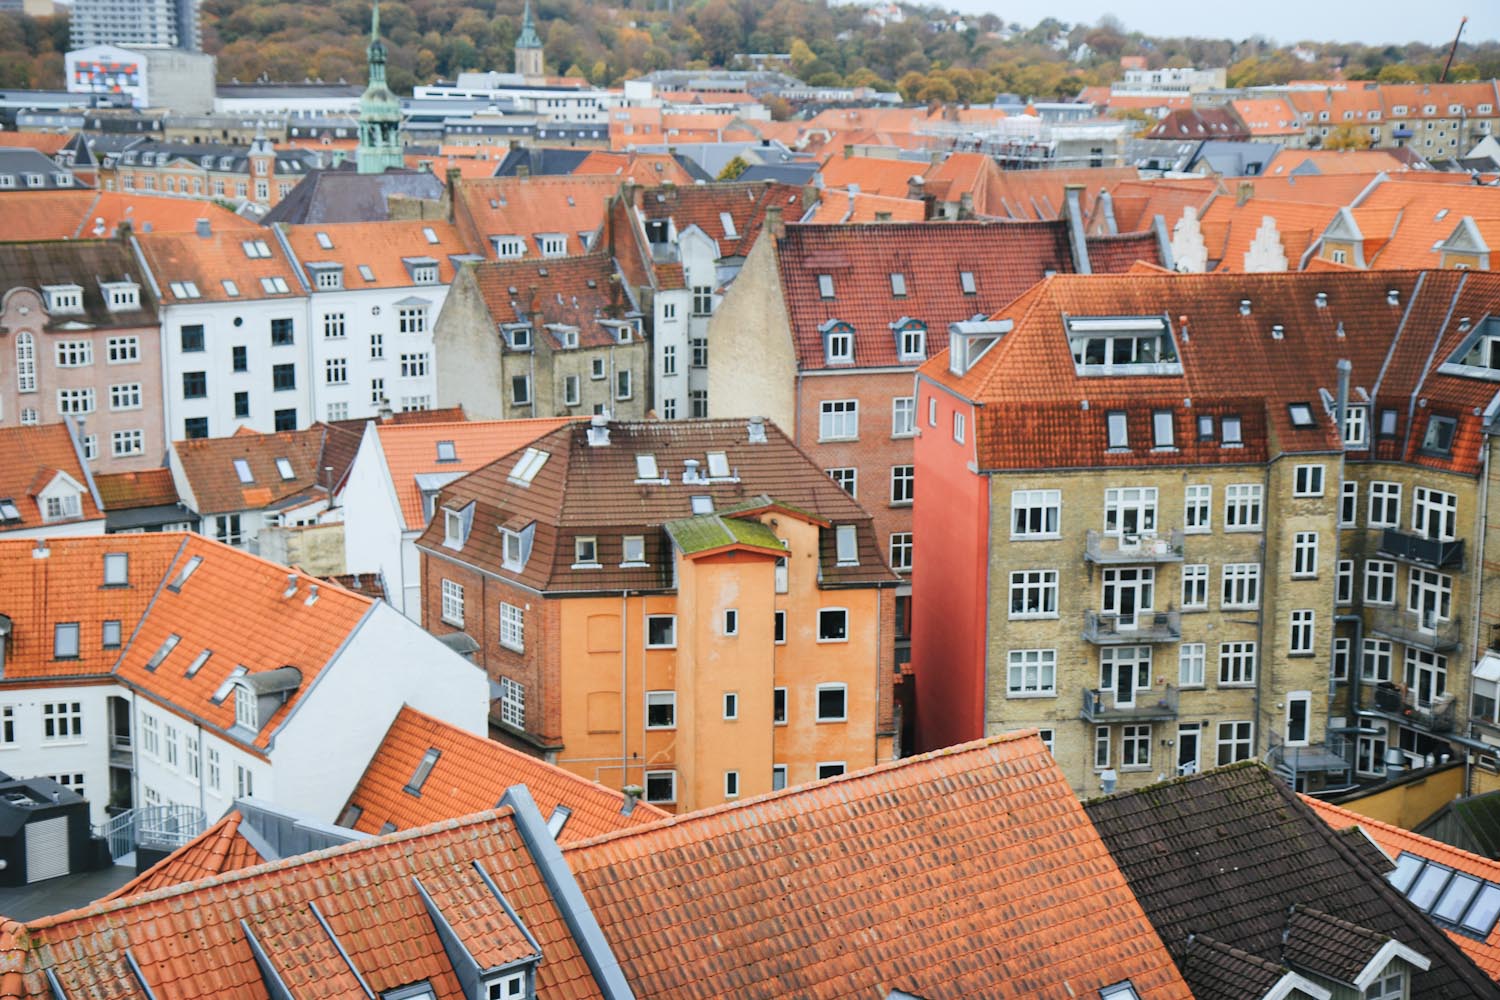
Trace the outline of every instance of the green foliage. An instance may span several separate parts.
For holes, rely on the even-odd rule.
[[[749,168],[750,164],[737,154],[726,164],[717,177],[721,181],[734,181]]]

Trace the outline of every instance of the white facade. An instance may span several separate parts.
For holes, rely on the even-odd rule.
[[[115,683],[95,683],[25,689],[9,688],[0,691],[0,771],[18,778],[49,776],[86,796],[90,802],[92,823],[102,823],[106,818],[110,784],[110,753],[109,696],[122,693]],[[59,705],[69,719],[78,716],[77,736],[70,721],[66,727],[67,736],[48,738],[45,734],[46,718],[51,716],[55,733],[60,731]]]
[[[278,88],[270,85],[258,94],[237,93],[229,94],[220,93],[215,96],[213,106],[214,113],[239,116],[286,116],[296,118],[329,118],[358,117],[360,93],[339,93],[347,88],[330,88],[325,93],[300,93],[294,88]]]
[[[373,423],[367,425],[341,495],[344,524],[345,565],[352,572],[379,572],[383,576],[391,605],[413,621],[419,621],[421,604],[420,561],[415,542],[421,531],[406,528],[400,503],[376,427]]]
[[[424,410],[435,406],[436,382],[432,328],[447,296],[448,285],[433,283],[413,286],[311,291],[309,303],[310,405],[313,420],[339,420],[377,416],[384,397],[395,411]],[[358,275],[345,275],[346,281],[358,281]]]
[[[707,362],[709,321],[722,296],[718,291],[722,286],[718,243],[694,225],[686,230],[669,234],[682,265],[686,288],[658,292],[655,299],[653,350],[655,409],[659,417],[666,419],[706,418],[708,414],[708,379]]]
[[[623,93],[600,90],[526,86],[523,77],[517,73],[460,73],[455,84],[440,84],[414,87],[414,100],[469,102],[482,101],[511,104],[520,110],[541,115],[558,122],[579,123],[604,123],[608,121],[608,110],[626,103]]]

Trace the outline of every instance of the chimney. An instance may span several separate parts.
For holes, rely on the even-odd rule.
[[[283,593],[284,599],[294,596],[298,588],[298,577],[296,573],[287,573],[287,586]]]
[[[959,219],[971,219],[974,215],[974,200],[972,192],[964,192],[960,194],[959,207]]]
[[[195,231],[197,236],[201,238],[210,238],[212,235],[212,227],[209,218],[197,218],[195,224]]]
[[[622,788],[624,798],[620,814],[630,816],[643,794],[643,789],[637,785],[627,785]]]
[[[1337,372],[1337,387],[1335,421],[1336,428],[1342,436],[1345,423],[1345,418],[1348,406],[1352,365],[1348,359],[1339,359],[1336,366]]]
[[[609,417],[606,412],[592,416],[588,430],[588,443],[590,447],[604,447],[609,445]]]
[[[1242,206],[1254,197],[1254,183],[1250,181],[1240,181],[1237,188],[1236,197],[1236,207]]]
[[[914,175],[909,178],[908,185],[908,191],[907,198],[914,200],[923,200],[925,197],[925,179],[920,175]]]
[[[700,462],[694,458],[684,459],[684,470],[682,476],[682,482],[685,484],[697,483],[701,481],[699,470]]]
[[[776,239],[782,238],[785,233],[781,206],[767,206],[765,214],[764,228]]]
[[[394,412],[389,397],[381,395],[378,411],[378,418],[381,423],[387,423],[393,420]]]
[[[1088,253],[1087,241],[1084,229],[1084,215],[1081,204],[1082,193],[1084,189],[1083,184],[1066,184],[1064,190],[1063,218],[1065,222],[1073,255],[1074,271],[1079,274],[1092,274]]]

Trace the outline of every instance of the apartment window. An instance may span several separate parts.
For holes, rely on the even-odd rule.
[[[898,465],[891,468],[891,505],[904,505],[912,503],[914,498],[914,465]]]
[[[1147,724],[1140,725],[1127,725],[1122,727],[1121,742],[1121,767],[1125,769],[1148,769],[1151,764],[1152,725]]]
[[[193,324],[180,327],[180,344],[182,353],[195,353],[205,351],[204,327],[200,324]]]
[[[248,372],[247,347],[243,345],[237,345],[232,347],[232,371],[237,373]]]
[[[1027,571],[1013,571],[1010,576],[1010,619],[1057,618],[1058,572],[1051,570],[1031,570]]]
[[[515,680],[502,676],[499,683],[501,721],[517,729],[525,729],[525,686]]]
[[[57,406],[59,414],[85,415],[92,413],[96,409],[95,398],[95,388],[62,389],[57,391]]]
[[[1451,453],[1454,434],[1456,429],[1456,418],[1434,414],[1430,416],[1424,436],[1421,451],[1436,455],[1445,456]]]
[[[820,440],[852,440],[858,438],[858,400],[825,400],[820,405]]]
[[[848,326],[840,325],[825,333],[825,359],[827,364],[852,364],[854,357],[853,332]]]
[[[1108,411],[1107,416],[1107,435],[1108,447],[1112,450],[1127,450],[1129,446],[1127,420],[1125,411]]]
[[[140,338],[133,335],[107,338],[107,360],[109,364],[130,363],[138,362],[140,358]]]
[[[238,545],[242,542],[241,519],[240,514],[218,515],[215,519],[215,537],[221,542],[231,545]]]
[[[955,411],[953,415],[953,440],[957,443],[964,444],[966,437],[966,417],[964,413]]]
[[[1239,415],[1224,415],[1220,421],[1221,437],[1221,444],[1226,447],[1239,447],[1243,445],[1242,430],[1242,422]]]
[[[936,428],[938,411],[937,401],[935,397],[930,397],[928,403],[928,425]]]
[[[294,327],[292,318],[276,318],[271,320],[271,346],[291,346],[294,342]]]
[[[1452,578],[1446,574],[1414,568],[1410,569],[1408,585],[1408,610],[1419,616],[1420,627],[1429,630],[1435,628],[1437,623],[1450,620],[1451,604]]]
[[[674,770],[645,771],[644,789],[646,802],[656,804],[670,804],[676,802],[676,780],[677,776]]]
[[[708,366],[708,342],[706,338],[691,338],[690,343],[691,355],[690,364],[691,368],[702,369]],[[602,377],[602,373],[594,377]]]
[[[1056,663],[1057,655],[1055,649],[1025,649],[1010,651],[1008,655],[1008,696],[1014,698],[1037,697],[1054,697],[1056,693]]]
[[[42,708],[43,732],[43,740],[47,742],[69,741],[82,739],[82,728],[83,716],[80,702],[43,703]]]
[[[841,608],[821,608],[818,613],[818,623],[819,629],[818,642],[842,642],[848,640],[848,610]]]
[[[734,721],[738,719],[738,696],[737,692],[725,692],[723,696],[723,703],[722,718],[726,721]]]
[[[1296,532],[1294,536],[1292,578],[1308,578],[1316,576],[1318,567],[1318,532]]]
[[[919,361],[924,359],[926,355],[925,346],[925,329],[916,326],[899,331],[899,356],[902,361]]]
[[[418,353],[404,353],[400,355],[400,375],[404,378],[426,377],[429,373],[430,357],[425,351]]]
[[[369,357],[372,359],[384,359],[384,336],[382,332],[371,332],[369,340]]]
[[[1185,486],[1184,503],[1184,532],[1189,533],[1205,533],[1211,531],[1211,502],[1212,486],[1204,484]]]
[[[529,375],[516,375],[511,378],[512,400],[513,405],[520,406],[530,405],[531,399],[531,381]]]
[[[827,722],[847,722],[847,685],[840,683],[816,685],[816,721],[820,723]]]
[[[1395,604],[1396,565],[1393,561],[1369,559],[1365,564],[1365,587],[1364,600],[1366,604],[1384,605],[1388,606]]]
[[[1404,659],[1404,681],[1407,691],[1414,696],[1418,705],[1422,707],[1429,707],[1446,692],[1446,657],[1430,652],[1407,646]]]
[[[1400,526],[1400,520],[1402,487],[1401,483],[1377,481],[1370,484],[1369,493],[1368,526],[1372,528],[1396,528]]]
[[[31,333],[23,331],[17,336],[16,347],[16,369],[18,385],[18,391],[22,393],[35,392],[37,388],[34,341]]]
[[[241,799],[253,796],[253,773],[241,765],[235,765],[236,779],[236,798]]]
[[[342,313],[330,313],[323,316],[323,334],[326,339],[340,339],[346,337],[346,316]]]
[[[1185,564],[1182,568],[1182,598],[1181,602],[1183,610],[1207,610],[1208,603],[1209,564]]]
[[[1012,492],[1012,539],[1060,538],[1060,490],[1018,490]]]
[[[1343,434],[1345,448],[1360,450],[1367,447],[1368,427],[1368,407],[1361,405],[1348,405],[1344,417]]]
[[[575,538],[575,550],[574,567],[581,566],[595,568],[599,567],[597,536],[581,536]]]
[[[845,762],[819,762],[816,766],[816,773],[818,780],[822,780],[840,776],[846,773],[847,768]]]
[[[1341,483],[1339,526],[1352,528],[1357,526],[1357,514],[1359,485],[1357,481],[1349,480]]]
[[[1291,611],[1290,627],[1289,655],[1311,656],[1314,651],[1314,635],[1315,611],[1310,609],[1300,609]]]
[[[443,579],[441,583],[441,617],[444,622],[462,628],[464,624],[464,590],[463,586],[451,580]]]
[[[502,646],[521,653],[524,649],[524,611],[520,607],[503,602],[500,604],[499,625],[499,640]]]
[[[1263,488],[1261,484],[1233,484],[1225,487],[1225,531],[1257,531],[1261,529]]]
[[[166,766],[174,770],[178,767],[180,756],[180,732],[176,726],[169,722],[164,725],[164,762]]]
[[[1351,640],[1346,637],[1336,637],[1333,642],[1333,647],[1331,663],[1331,675],[1334,680],[1348,680],[1351,656]]]
[[[772,766],[772,791],[782,790],[787,787],[787,765],[783,764],[777,764]]]
[[[348,385],[348,364],[346,358],[330,358],[325,360],[325,382],[329,385]]]
[[[1415,487],[1412,505],[1412,531],[1423,538],[1447,541],[1455,540],[1456,533],[1457,495],[1424,487]]]
[[[1182,643],[1179,648],[1179,686],[1184,687],[1203,687],[1205,683],[1206,647],[1205,643]]]
[[[651,730],[675,729],[676,691],[647,691],[646,696],[646,729]]]
[[[675,633],[676,619],[675,615],[648,615],[646,621],[647,629],[646,648],[676,648]]]
[[[208,784],[211,790],[218,792],[222,785],[222,775],[221,754],[218,749],[211,746],[206,751],[207,772]]]
[[[272,386],[274,391],[295,391],[296,385],[295,364],[279,364],[272,367]]]
[[[1341,606],[1353,604],[1355,585],[1355,562],[1351,559],[1338,560],[1336,565],[1335,594],[1336,604]]]
[[[775,644],[784,644],[787,638],[786,634],[787,612],[784,610],[776,610],[774,613],[774,628],[773,635]]]
[[[1259,601],[1261,566],[1257,563],[1240,563],[1238,564],[1225,564],[1222,569],[1221,607],[1226,610],[1233,609],[1253,609],[1258,607]]]
[[[913,436],[915,432],[915,397],[896,397],[893,401],[891,437],[896,438]]]
[[[624,536],[622,543],[622,566],[645,566],[645,551],[644,536]]]
[[[913,544],[913,534],[909,532],[898,532],[890,534],[890,561],[892,569],[898,572],[909,572],[912,568]]]
[[[1153,423],[1153,446],[1157,449],[1172,449],[1174,444],[1173,413],[1169,410],[1155,410],[1152,415]]]
[[[1315,497],[1322,496],[1324,491],[1324,465],[1299,465],[1294,468],[1294,480],[1293,495],[1300,497]]]
[[[1253,751],[1253,723],[1248,721],[1219,722],[1217,730],[1217,765],[1222,766],[1251,758]]]
[[[1219,645],[1219,684],[1223,686],[1245,686],[1254,684],[1256,664],[1256,642],[1226,642]]]
[[[673,345],[664,345],[662,348],[662,357],[663,375],[670,376],[677,374],[677,348]]]
[[[1140,534],[1156,531],[1157,489],[1153,488],[1113,488],[1105,490],[1104,533],[1112,537],[1137,538]]]
[[[1095,770],[1101,770],[1109,768],[1112,760],[1110,728],[1106,726],[1096,726],[1094,740],[1094,754],[1093,765]]]
[[[77,659],[80,651],[80,627],[78,623],[57,623],[54,628],[54,659]]]
[[[156,717],[142,712],[140,716],[142,753],[154,758],[160,755],[160,722]]]
[[[327,420],[331,422],[341,421],[349,419],[350,404],[345,401],[328,403],[326,408]]]
[[[56,343],[55,348],[56,366],[66,368],[89,366],[93,364],[92,341],[64,341]]]

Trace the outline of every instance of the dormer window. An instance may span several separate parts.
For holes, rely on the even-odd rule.
[[[408,266],[411,280],[415,284],[434,284],[438,282],[439,274],[438,262],[427,260],[409,262]]]
[[[566,328],[558,331],[557,335],[560,345],[564,349],[577,349],[579,341],[579,334],[577,329],[573,328]]]
[[[1349,404],[1346,409],[1344,417],[1343,436],[1345,447],[1358,450],[1367,447],[1368,429],[1368,407],[1361,405]]]
[[[827,274],[821,274],[817,276],[820,297],[827,299],[835,298],[834,285],[832,276]]]
[[[107,307],[112,312],[132,311],[139,308],[139,286],[131,282],[117,282],[113,283],[101,283],[101,290],[104,296]]]
[[[498,978],[486,981],[486,1000],[526,1000],[529,996],[527,971],[509,972]]]
[[[315,287],[321,290],[337,290],[344,286],[342,267],[334,265],[309,265],[309,269],[313,271]]]
[[[496,258],[503,260],[518,259],[525,256],[525,241],[518,236],[490,236]]]
[[[44,508],[44,520],[49,522],[74,518],[81,516],[81,507],[79,495],[74,491],[46,497]]]
[[[925,328],[915,323],[909,323],[896,332],[899,359],[903,361],[924,361],[926,356],[925,341]]]
[[[535,526],[533,522],[518,530],[507,528],[501,528],[502,544],[502,569],[518,573],[524,570],[530,556]]]
[[[1456,425],[1455,417],[1434,414],[1429,417],[1427,428],[1423,438],[1422,451],[1431,454],[1445,456],[1451,454]]]
[[[567,239],[565,234],[542,234],[537,237],[542,255],[549,258],[565,256],[567,251]]]
[[[600,564],[598,560],[598,542],[596,536],[583,536],[575,538],[575,551],[574,568],[586,567],[591,568],[598,568]]]
[[[248,685],[240,684],[235,687],[235,725],[254,731],[259,731],[257,699],[253,691]]]
[[[1128,375],[1181,375],[1182,371],[1170,329],[1164,317],[1089,318],[1069,319],[1066,324],[1076,372],[1080,376]]]
[[[53,315],[70,315],[83,313],[82,288],[74,283],[66,285],[44,285],[42,288],[47,312]]]
[[[516,351],[530,351],[532,347],[532,339],[531,328],[525,324],[503,327],[503,334],[507,337],[510,348]]]
[[[825,358],[827,364],[851,364],[854,360],[853,328],[849,324],[831,320],[825,323],[822,330],[825,344]]]
[[[444,508],[444,546],[453,549],[461,549],[466,539],[467,532],[463,512]]]

